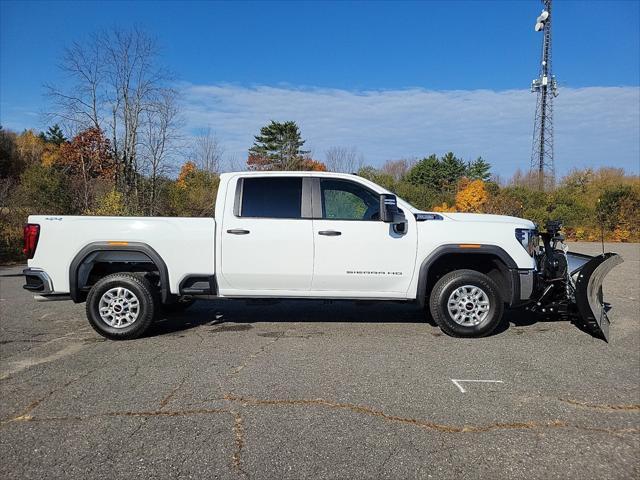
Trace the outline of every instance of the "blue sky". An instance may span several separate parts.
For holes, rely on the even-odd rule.
[[[533,24],[542,7],[539,1],[362,2],[0,2],[0,120],[5,128],[45,127],[38,113],[44,109],[43,84],[65,82],[55,66],[64,46],[105,27],[136,25],[158,37],[166,65],[175,72],[183,95],[188,132],[209,127],[217,133],[230,156],[243,157],[257,129],[269,119],[298,121],[315,157],[321,160],[329,145],[355,146],[369,163],[380,164],[387,159],[420,156],[452,150],[469,159],[482,154],[504,175],[528,166],[535,98],[527,89],[537,72],[541,36],[533,31]],[[615,165],[639,173],[640,145],[640,1],[581,2],[556,0],[554,7],[554,67],[561,89],[556,105],[556,162],[561,173],[574,166]]]

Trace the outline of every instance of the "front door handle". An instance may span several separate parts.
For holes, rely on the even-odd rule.
[[[241,229],[230,229],[226,231],[228,232],[226,233],[237,235],[245,235],[250,233],[250,231],[249,230]]]
[[[341,231],[327,230],[325,231],[319,231],[318,233],[319,235],[330,236],[339,236],[341,235]]]

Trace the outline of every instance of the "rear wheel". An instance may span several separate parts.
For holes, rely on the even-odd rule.
[[[116,273],[100,279],[91,289],[87,297],[86,306],[86,312],[90,325],[101,335],[112,340],[124,340],[137,338],[143,335],[152,323],[157,309],[157,302],[154,287],[142,276],[130,273]]]
[[[429,305],[433,319],[447,335],[461,337],[480,337],[488,335],[498,326],[502,318],[504,307],[502,297],[496,284],[490,277],[474,270],[456,270],[445,275],[436,283],[431,293]]]

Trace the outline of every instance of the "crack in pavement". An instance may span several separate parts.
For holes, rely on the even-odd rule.
[[[526,422],[496,423],[485,425],[466,425],[462,426],[437,423],[421,419],[392,415],[376,409],[362,405],[338,402],[322,399],[260,399],[251,397],[237,396],[228,392],[223,398],[225,402],[238,403],[242,406],[312,406],[343,410],[358,414],[368,415],[386,421],[414,426],[423,430],[445,433],[482,433],[494,431],[521,430],[564,429],[572,428],[583,431],[608,434],[621,439],[622,435],[640,432],[639,428],[607,428],[577,425],[561,420],[554,420],[543,422],[530,421]],[[231,456],[231,466],[236,472],[244,477],[249,478],[249,473],[244,469],[243,459],[246,443],[244,420],[240,412],[232,408],[201,408],[181,410],[162,410],[174,393],[182,387],[184,380],[161,401],[160,409],[151,411],[113,411],[81,416],[39,417],[31,416],[31,412],[50,396],[94,372],[96,368],[67,382],[31,404],[19,415],[1,424],[23,421],[36,422],[67,421],[83,421],[97,418],[114,417],[135,417],[144,419],[151,417],[184,417],[197,415],[228,414],[234,419],[232,428],[235,447]],[[380,473],[399,449],[394,448],[377,469]],[[137,434],[144,425],[144,420],[140,425],[133,429],[128,438]],[[110,459],[106,458],[102,463]]]
[[[164,408],[181,388],[183,388],[186,381],[191,375],[190,373],[186,373],[182,378],[179,384],[175,387],[162,399],[161,399],[159,408],[160,410]],[[200,335],[197,331],[196,334],[199,338],[200,342],[198,346],[201,346],[205,338]],[[157,356],[164,355],[162,353]]]
[[[388,414],[381,410],[376,410],[366,406],[349,403],[342,403],[321,399],[305,399],[293,400],[287,399],[265,400],[227,395],[225,399],[238,402],[247,405],[263,406],[267,405],[276,406],[320,406],[335,409],[340,409],[380,418],[389,421],[413,425],[420,428],[445,433],[470,433],[485,432],[498,429],[529,429],[545,427],[553,428],[568,427],[567,423],[559,420],[543,423],[530,422],[510,423],[500,423],[484,426],[455,426],[437,423],[408,417],[404,417]]]
[[[179,410],[173,411],[158,410],[152,411],[136,411],[114,412],[108,412],[85,417],[81,417],[82,419],[104,417],[122,417],[120,416],[129,417],[180,417],[197,415],[201,415],[223,413],[230,413],[230,411],[226,409],[204,409]]]
[[[178,385],[171,390],[165,397],[161,399],[159,409],[163,409],[174,396],[183,386],[188,376],[184,376]]]
[[[111,417],[136,417],[144,419],[152,417],[184,417],[198,415],[223,414],[230,414],[234,422],[233,426],[234,442],[235,448],[231,458],[231,462],[233,469],[248,479],[250,477],[243,467],[242,460],[242,454],[245,444],[244,424],[242,416],[238,412],[227,409],[193,409],[189,410],[167,411],[164,410],[146,411],[124,411],[106,412],[92,415],[78,416],[54,417],[35,417],[28,415],[21,415],[8,421],[48,422],[61,421],[84,421],[98,418]],[[143,420],[131,433],[128,438],[132,437],[140,431],[145,424]],[[103,463],[111,458],[109,457],[101,463]]]
[[[384,469],[384,468],[392,457],[396,455],[400,448],[400,445],[396,445],[395,447],[391,449],[389,453],[384,460],[376,470],[376,477],[379,478],[384,478],[381,474]]]
[[[239,403],[245,406],[316,406],[344,410],[375,417],[388,421],[412,425],[422,429],[445,433],[479,433],[497,430],[525,430],[547,428],[575,428],[590,431],[596,431],[614,434],[640,432],[639,428],[614,429],[574,425],[562,420],[553,420],[545,422],[527,421],[529,422],[495,423],[487,425],[469,425],[459,426],[439,423],[415,418],[392,415],[367,406],[350,403],[337,402],[324,399],[260,399],[235,395],[228,393],[223,395],[222,400]],[[162,410],[186,381],[186,377],[160,401],[160,409],[151,411],[114,411],[82,416],[34,417],[30,413],[51,396],[95,372],[99,368],[95,368],[68,381],[60,387],[55,388],[40,398],[33,401],[17,416],[1,421],[0,425],[17,421],[47,421],[84,420],[93,418],[126,416],[131,417],[174,417],[226,413],[232,414],[234,421],[234,432],[236,432],[237,450],[241,451],[244,445],[243,420],[239,413],[228,408],[200,408],[176,410]],[[559,399],[574,406],[615,411],[640,411],[640,405],[615,405],[593,404],[571,400]]]
[[[30,420],[34,417],[29,414],[42,403],[56,393],[65,389],[74,383],[90,375],[100,368],[95,368],[80,375],[75,378],[68,381],[64,384],[50,391],[40,398],[33,401],[18,415],[12,418],[0,421],[0,426],[10,422]]]
[[[280,334],[276,336],[269,342],[263,345],[260,349],[255,352],[250,354],[247,358],[244,364],[233,368],[227,375],[228,376],[236,375],[245,368],[256,358],[266,351],[266,349],[270,347],[284,336],[286,332],[279,332]]]
[[[284,399],[266,400],[227,394],[224,398],[229,401],[239,402],[246,406],[317,406],[345,410],[380,418],[386,421],[401,423],[415,426],[422,429],[445,433],[481,433],[499,430],[524,430],[566,428],[572,428],[613,434],[634,433],[640,432],[639,428],[617,429],[599,429],[595,427],[585,427],[574,425],[562,420],[553,420],[546,422],[540,422],[530,421],[526,422],[496,423],[485,425],[467,425],[461,426],[442,424],[414,418],[397,416],[388,414],[381,410],[377,410],[366,406],[349,403],[335,402],[323,399]]]
[[[633,411],[637,412],[640,411],[640,404],[594,404],[568,399],[559,398],[560,401],[574,406],[579,407],[590,409],[610,411]]]
[[[197,409],[170,411],[165,410],[143,411],[115,411],[86,415],[75,415],[61,416],[39,417],[22,415],[11,419],[4,423],[20,421],[38,422],[69,421],[83,421],[100,418],[111,417],[138,417],[142,418],[155,417],[184,417],[198,415],[202,415],[224,413],[230,413],[229,409]]]
[[[542,422],[533,421],[504,423],[499,422],[485,425],[457,425],[441,424],[421,419],[387,414],[383,411],[356,404],[335,402],[323,399],[277,399],[269,400],[225,394],[224,400],[230,402],[236,402],[246,406],[316,406],[349,411],[354,413],[367,415],[396,423],[411,425],[421,429],[443,433],[481,433],[504,430],[524,430],[574,428],[579,430],[605,433],[617,436],[623,434],[640,432],[640,428],[606,428],[576,425],[559,419]],[[48,395],[29,405],[23,413],[5,422],[26,421],[42,422],[51,421],[80,421],[103,417],[184,417],[188,416],[226,413],[232,415],[234,419],[234,431],[236,439],[236,454],[234,454],[234,466],[236,455],[239,463],[240,453],[244,446],[244,426],[242,418],[238,412],[225,408],[206,408],[182,410],[126,411],[115,411],[83,416],[49,417],[35,417],[28,414],[50,395]]]
[[[242,452],[245,445],[244,423],[242,417],[239,412],[232,411],[230,412],[234,419],[233,429],[235,438],[235,450],[232,456],[232,462],[234,469],[243,475],[243,476],[248,477],[247,473],[244,469],[242,463]]]

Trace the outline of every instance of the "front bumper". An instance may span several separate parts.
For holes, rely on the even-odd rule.
[[[518,279],[520,287],[519,291],[520,293],[520,301],[525,302],[531,299],[533,293],[534,287],[534,280],[535,270],[518,270]]]
[[[46,295],[54,292],[51,279],[45,271],[31,268],[26,268],[23,272],[26,282],[23,286],[24,289],[39,295]]]
[[[511,307],[518,307],[526,304],[531,301],[534,289],[535,276],[536,272],[532,269],[510,269],[509,271],[511,283],[511,296],[508,300],[508,305]]]

